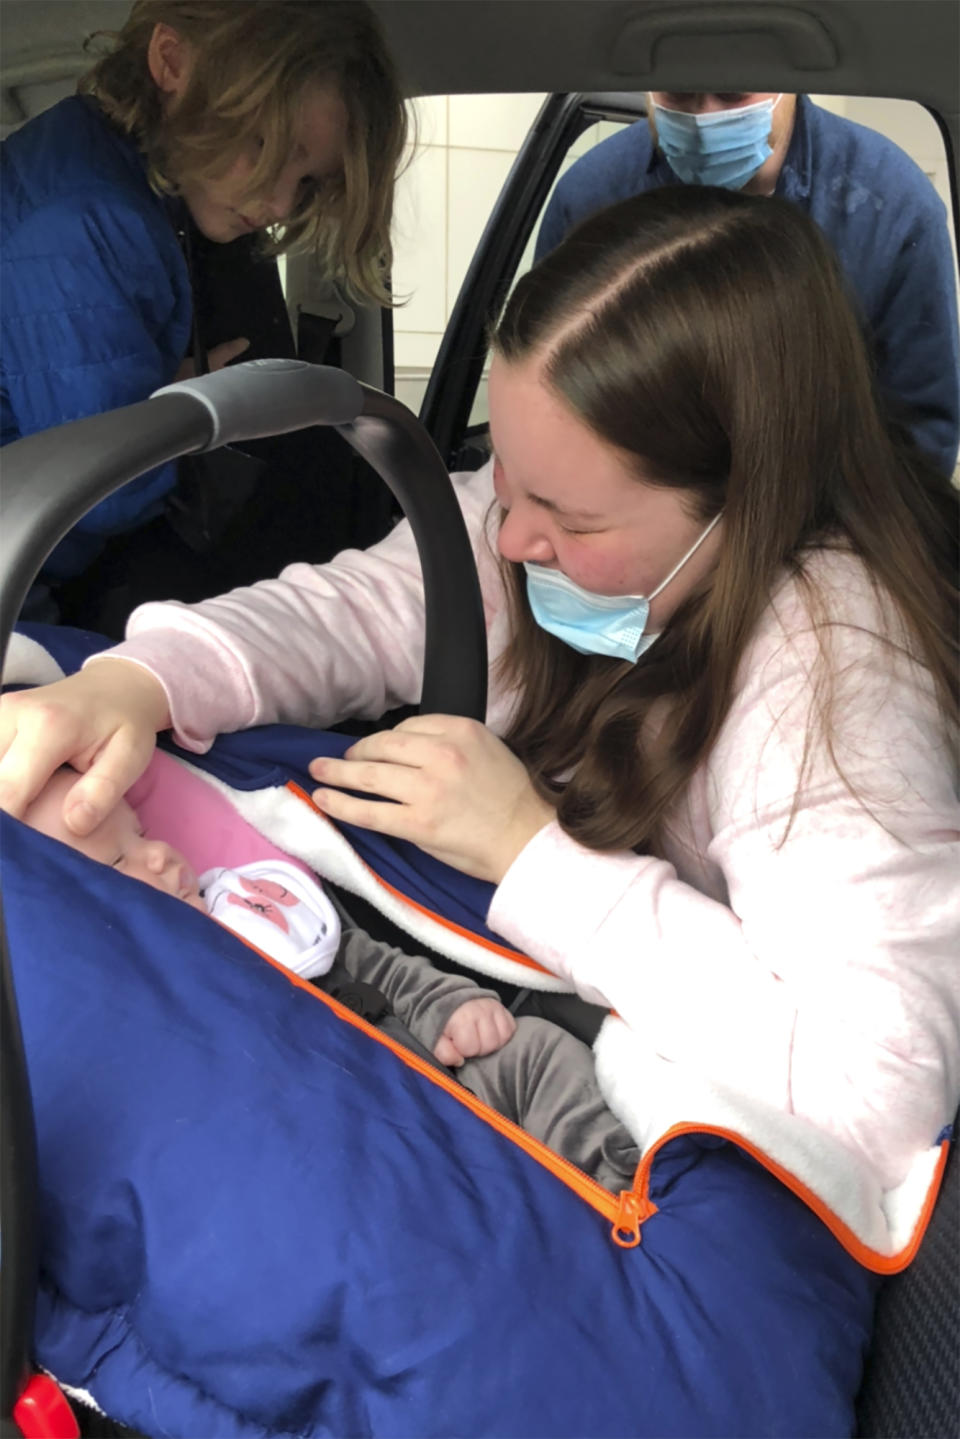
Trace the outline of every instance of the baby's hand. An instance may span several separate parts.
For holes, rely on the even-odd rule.
[[[434,1049],[434,1057],[442,1064],[449,1067],[459,1067],[466,1059],[491,1053],[502,1047],[512,1037],[517,1024],[507,1009],[497,1000],[490,998],[469,999],[458,1007],[450,1017]]]

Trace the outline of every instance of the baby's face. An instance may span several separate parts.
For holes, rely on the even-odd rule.
[[[145,837],[135,810],[123,799],[89,835],[80,838],[68,829],[63,818],[63,804],[66,793],[76,781],[77,775],[71,771],[61,771],[54,775],[26,813],[25,822],[34,828],[58,840],[94,860],[111,866],[132,877],[183,900],[202,910],[204,906],[197,887],[197,878],[187,861],[166,842]]]

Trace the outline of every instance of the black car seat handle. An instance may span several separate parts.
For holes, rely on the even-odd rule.
[[[3,458],[3,524],[0,528],[0,655],[5,654],[10,632],[31,584],[54,546],[92,507],[132,478],[181,455],[319,424],[334,426],[386,481],[410,522],[423,569],[426,627],[422,708],[484,719],[486,707],[487,661],[483,611],[473,554],[462,515],[443,462],[430,437],[410,411],[395,398],[361,384],[341,370],[294,360],[255,360],[164,388],[146,401],[38,433],[6,446]]]

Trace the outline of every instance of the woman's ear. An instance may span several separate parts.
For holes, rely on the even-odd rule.
[[[163,23],[156,23],[148,46],[147,61],[151,76],[161,93],[178,99],[183,95],[188,83],[191,69],[189,47],[172,27]]]

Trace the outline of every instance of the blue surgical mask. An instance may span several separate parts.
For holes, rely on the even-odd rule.
[[[753,177],[773,152],[768,142],[772,127],[773,112],[782,95],[775,100],[767,99],[734,109],[695,114],[667,108],[655,102],[654,109],[659,144],[676,175],[684,182],[719,186],[739,191]]]
[[[603,596],[583,589],[560,571],[525,562],[527,594],[533,616],[540,627],[582,654],[598,654],[636,662],[659,637],[659,633],[645,633],[650,601],[660,594],[705,540],[720,518],[718,513],[670,573],[649,596]]]

